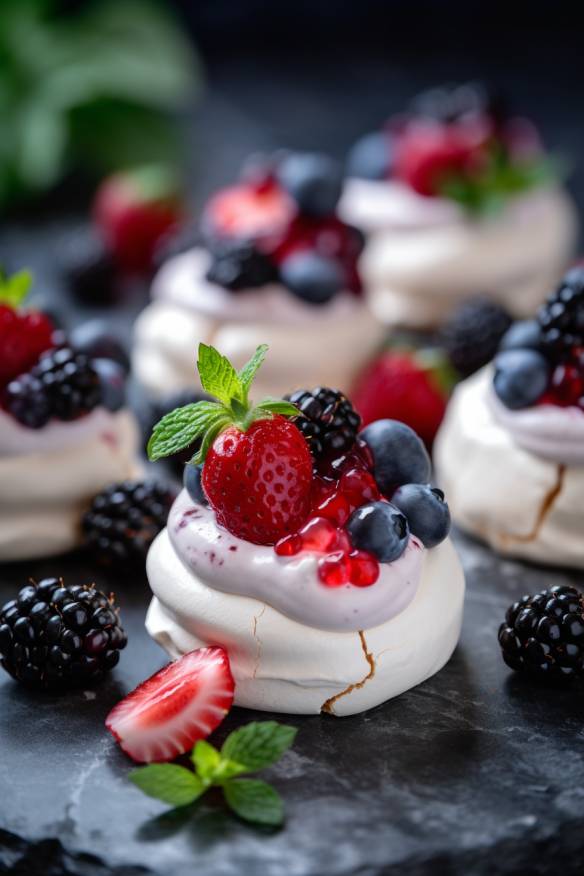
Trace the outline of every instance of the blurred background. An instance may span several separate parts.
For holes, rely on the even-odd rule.
[[[211,191],[234,178],[244,157],[252,151],[280,147],[323,149],[341,158],[360,133],[375,129],[422,88],[442,82],[481,79],[503,90],[518,109],[538,124],[549,147],[567,159],[569,186],[581,208],[584,202],[584,126],[581,109],[580,36],[568,4],[430,2],[405,3],[392,0],[285,2],[274,4],[265,0],[166,0],[90,0],[2,0],[0,22],[0,109],[3,133],[0,143],[0,261],[7,271],[28,264],[36,273],[35,296],[51,295],[59,281],[54,248],[65,232],[89,215],[93,194],[101,178],[115,169],[156,161],[173,167],[190,213],[196,214]],[[138,302],[130,296],[130,313]]]

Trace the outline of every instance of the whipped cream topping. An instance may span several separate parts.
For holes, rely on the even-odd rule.
[[[376,316],[389,325],[436,326],[457,303],[480,292],[498,300],[517,316],[529,316],[557,281],[574,250],[578,223],[575,208],[565,192],[556,187],[542,187],[511,199],[497,215],[477,219],[465,216],[457,205],[440,198],[425,198],[407,190],[399,183],[349,180],[342,202],[342,217],[366,229],[368,242],[358,264],[367,295]]]
[[[196,648],[220,644],[228,650],[235,683],[235,703],[242,707],[286,713],[348,715],[362,712],[398,695],[434,674],[446,663],[455,647],[460,633],[464,593],[464,577],[460,563],[449,538],[434,549],[424,552],[421,580],[414,599],[399,615],[374,627],[359,632],[334,632],[300,624],[260,600],[212,589],[179,559],[166,529],[154,542],[148,554],[147,573],[154,595],[146,621],[148,632],[174,659]],[[278,587],[279,576],[273,579],[273,588]]]
[[[543,404],[520,410],[511,410],[502,403],[495,393],[491,382],[486,388],[487,402],[497,422],[508,431],[516,444],[533,454],[560,464],[572,466],[584,466],[584,412],[576,407],[561,407],[549,404]]]
[[[175,502],[169,516],[168,529],[170,540],[177,554],[185,565],[209,588],[262,601],[298,623],[324,630],[357,631],[384,623],[404,610],[414,597],[419,584],[425,550],[419,541],[412,536],[403,554],[392,564],[381,564],[378,581],[367,587],[345,586],[332,588],[320,583],[317,572],[317,562],[321,555],[307,552],[288,558],[278,557],[272,547],[256,545],[233,536],[217,524],[214,512],[209,508],[194,504],[184,489]]]
[[[109,483],[141,476],[142,468],[137,459],[139,432],[133,415],[127,409],[113,413],[97,408],[92,414],[70,423],[51,422],[40,430],[28,430],[4,412],[0,412],[0,561],[14,560],[53,555],[72,549],[80,542],[80,519],[92,497]]]
[[[40,429],[30,429],[20,423],[7,412],[0,409],[0,456],[20,456],[68,449],[101,434],[115,433],[116,421],[112,413],[103,408],[96,408],[88,414],[75,420],[67,422],[52,420]]]
[[[453,520],[464,529],[484,540],[501,553],[553,565],[584,568],[584,465],[565,465],[528,450],[517,442],[515,435],[496,418],[490,400],[492,369],[488,368],[457,385],[435,443],[434,458],[438,483],[446,492]]]
[[[354,312],[359,303],[355,295],[348,291],[339,292],[325,305],[315,306],[305,303],[280,284],[274,283],[255,288],[231,291],[206,279],[206,273],[211,263],[211,255],[204,248],[195,248],[171,259],[164,264],[155,278],[152,288],[153,300],[161,300],[213,320],[230,320],[238,323],[263,322],[280,322],[297,325],[312,321],[317,314],[328,321],[345,318]]]

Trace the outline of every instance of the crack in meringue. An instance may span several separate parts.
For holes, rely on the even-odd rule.
[[[557,466],[557,472],[556,481],[543,497],[542,502],[533,527],[527,534],[521,535],[501,534],[501,540],[506,544],[510,544],[514,542],[521,543],[529,543],[535,541],[538,537],[543,526],[562,490],[566,471],[566,466],[562,464]]]
[[[326,700],[321,707],[321,712],[325,712],[334,716],[334,705],[341,698],[346,696],[355,690],[361,689],[368,681],[374,677],[376,669],[376,665],[373,655],[368,651],[367,644],[363,630],[358,630],[361,648],[366,661],[369,667],[368,673],[359,681],[348,685],[345,689]]]

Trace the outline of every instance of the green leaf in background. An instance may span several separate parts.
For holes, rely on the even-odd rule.
[[[221,750],[221,756],[237,762],[250,771],[255,771],[273,765],[293,743],[297,733],[297,728],[272,721],[264,722],[252,722],[232,732],[226,740]]]
[[[272,786],[260,780],[246,779],[238,779],[228,782],[224,787],[225,798],[229,806],[238,816],[247,821],[268,826],[278,826],[282,824],[284,817],[283,803],[279,795]]]
[[[72,165],[104,171],[147,162],[175,162],[178,156],[176,126],[172,114],[190,104],[195,96],[200,71],[190,43],[163,3],[150,0],[96,0],[83,11],[65,17],[54,14],[54,4],[40,0],[2,0],[0,27],[0,114],[6,122],[0,144],[0,205],[53,186]]]
[[[151,764],[132,771],[129,775],[129,779],[147,795],[163,801],[174,807],[185,806],[194,802],[205,791],[205,786],[197,775],[184,767],[173,764]]]

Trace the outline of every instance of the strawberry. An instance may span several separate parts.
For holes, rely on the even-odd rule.
[[[152,269],[155,250],[161,239],[177,226],[182,218],[183,211],[174,177],[165,167],[150,166],[113,175],[103,181],[95,196],[93,210],[94,220],[120,268],[131,273],[147,273]]]
[[[429,361],[424,361],[424,355],[401,350],[386,352],[369,364],[359,377],[352,396],[354,406],[361,415],[364,427],[375,420],[388,418],[403,421],[418,433],[427,446],[431,446],[444,415],[450,387],[453,383],[452,376],[444,362],[437,360],[438,354],[428,350],[426,357]]]
[[[259,544],[273,544],[284,535],[296,530],[306,517],[310,507],[310,492],[312,480],[312,458],[305,439],[296,426],[279,415],[272,419],[255,421],[246,432],[231,426],[217,438],[206,457],[202,481],[205,493],[216,514],[219,523],[240,538]]]
[[[226,651],[220,647],[206,647],[189,653],[162,669],[141,684],[112,710],[106,720],[106,726],[126,753],[136,762],[145,763],[171,760],[191,749],[196,741],[207,737],[223,720],[233,704],[234,684]]]
[[[13,379],[29,370],[38,360],[41,354],[54,346],[54,326],[47,316],[37,311],[19,312],[18,308],[28,292],[32,279],[28,273],[23,271],[6,278],[0,275],[0,387],[4,387]]]
[[[148,455],[154,461],[188,447],[197,439],[202,438],[201,448],[191,462],[203,465],[202,480],[203,489],[219,523],[236,536],[257,544],[270,545],[301,526],[310,511],[312,480],[312,457],[307,442],[297,426],[285,417],[299,417],[299,408],[286,400],[268,399],[255,405],[249,401],[249,392],[253,379],[267,352],[267,345],[260,346],[253,357],[239,372],[214,348],[200,343],[197,364],[202,388],[218,401],[201,401],[170,412],[155,427],[148,445]]]
[[[221,190],[210,199],[206,206],[203,218],[203,226],[212,235],[240,237],[246,239],[264,239],[269,250],[273,240],[276,245],[287,233],[288,228],[297,211],[294,201],[274,182],[257,185],[242,183]]]

